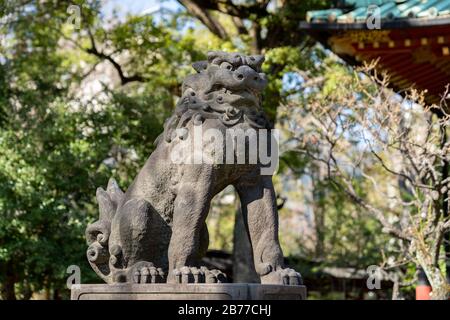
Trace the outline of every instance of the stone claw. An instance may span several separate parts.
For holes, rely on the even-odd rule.
[[[292,269],[288,269],[291,270],[288,272],[289,278],[289,284],[292,285],[302,285],[303,283],[302,279],[301,274]]]
[[[214,269],[210,270],[203,266],[199,268],[195,267],[189,267],[185,266],[179,269],[174,269],[172,272],[172,282],[180,284],[197,283],[209,283],[226,282],[226,276],[219,270]]]
[[[138,270],[136,270],[133,275],[133,282],[136,283],[140,283],[141,275],[140,271]]]
[[[303,283],[302,278],[300,274],[294,270],[289,268],[278,268],[265,275],[261,276],[261,284],[274,284],[295,285],[302,285]]]
[[[161,268],[156,268],[152,263],[148,262],[139,262],[132,268],[131,279],[133,283],[143,284],[148,283],[160,283],[164,282],[164,278],[165,274]]]
[[[153,267],[149,269],[151,278],[150,280],[152,280],[149,282],[153,283],[157,283],[156,282],[158,276],[158,272],[156,268],[154,267]]]

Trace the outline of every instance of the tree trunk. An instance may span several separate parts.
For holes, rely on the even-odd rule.
[[[431,270],[425,271],[430,282],[432,289],[430,297],[433,300],[448,300],[450,297],[450,290],[447,283],[446,279],[438,268],[433,267],[429,269]]]
[[[444,253],[446,269],[446,281],[450,286],[450,232],[446,232],[444,235]],[[449,202],[448,200],[450,196],[450,190],[448,190],[446,196],[444,196],[442,208],[443,212],[443,218],[446,219],[449,217]],[[448,180],[449,175],[449,161],[445,158],[444,161],[442,171],[442,181]],[[441,148],[443,149],[445,148],[448,140],[447,132],[447,128],[441,125],[441,137],[442,135]]]
[[[5,274],[6,278],[4,283],[1,289],[1,295],[3,300],[16,300],[15,288],[16,276],[14,272],[14,267],[12,262],[8,261],[5,265]]]
[[[5,281],[5,283],[2,289],[2,299],[5,300],[16,300],[15,289],[15,283],[13,279],[7,278]]]
[[[446,279],[442,271],[436,266],[432,262],[428,254],[423,252],[419,249],[416,253],[416,257],[418,261],[420,266],[424,271],[432,288],[432,291],[430,297],[433,300],[448,300],[450,297],[450,288],[447,283]]]
[[[318,195],[313,190],[314,194],[314,217],[316,237],[315,252],[314,251],[315,259],[320,260],[324,259],[324,255],[325,229],[325,211],[323,207],[320,203],[318,198],[324,194]]]
[[[235,221],[233,241],[233,282],[238,283],[259,283],[260,279],[255,270],[252,251],[251,245],[249,239],[248,233],[244,223],[241,210],[239,204],[235,217]]]
[[[24,284],[24,288],[22,293],[23,297],[23,300],[30,300],[32,296],[33,292],[29,283],[27,282]]]
[[[313,180],[312,185],[313,207],[314,220],[316,237],[315,252],[314,251],[315,259],[320,260],[324,258],[325,252],[325,209],[324,199],[326,199],[325,189],[321,182],[325,180],[327,173],[323,166],[319,166],[316,171],[312,176]]]

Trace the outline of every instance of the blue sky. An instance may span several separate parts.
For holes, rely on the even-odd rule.
[[[103,13],[107,16],[111,15],[113,10],[116,9],[119,15],[119,17],[123,17],[127,14],[137,14],[146,12],[151,11],[158,8],[162,8],[172,10],[176,10],[181,8],[181,5],[175,0],[165,0],[161,1],[151,0],[105,0],[105,4],[102,9]]]

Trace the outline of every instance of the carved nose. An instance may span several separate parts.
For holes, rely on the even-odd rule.
[[[241,66],[235,71],[235,75],[236,79],[243,82],[244,84],[256,89],[261,89],[265,87],[266,81],[264,74],[260,74],[251,68],[247,66]]]

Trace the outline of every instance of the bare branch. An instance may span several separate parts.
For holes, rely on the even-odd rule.
[[[238,17],[244,19],[248,19],[253,15],[258,18],[260,18],[270,15],[266,9],[270,1],[266,0],[261,1],[257,1],[251,5],[242,5],[234,4],[233,1],[225,0],[220,0],[216,1],[212,0],[189,0],[186,2],[190,2],[189,6],[193,4],[196,6],[208,10],[214,10],[232,16]],[[185,5],[186,0],[178,0],[183,5],[189,10]]]
[[[215,19],[211,15],[206,9],[207,7],[203,5],[203,1],[185,0],[178,0],[186,9],[192,15],[200,20],[211,32],[217,36],[222,39],[228,39],[228,34],[220,23]]]
[[[91,47],[85,50],[87,52],[94,55],[103,60],[106,60],[110,62],[116,70],[117,71],[121,81],[121,84],[124,85],[130,82],[137,81],[142,82],[146,80],[141,76],[142,75],[137,74],[130,76],[125,75],[121,65],[114,59],[113,59],[111,55],[108,55],[98,50],[95,41],[94,37],[90,29],[89,28],[87,29],[91,45]]]

